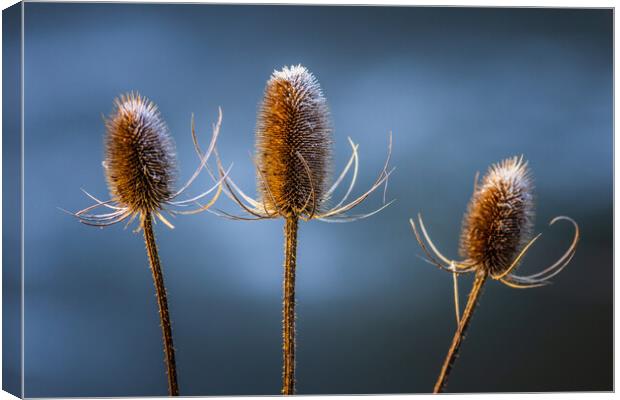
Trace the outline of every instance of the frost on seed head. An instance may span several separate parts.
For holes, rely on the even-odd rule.
[[[331,147],[332,143],[328,107],[317,80],[304,66],[285,67],[280,71],[274,71],[266,86],[263,101],[259,111],[256,135],[258,187],[263,202],[270,211],[278,210],[282,215],[309,215],[312,208],[319,208],[325,192],[331,157]]]
[[[173,196],[173,186],[175,171],[175,158],[173,142],[155,104],[138,94],[130,93],[116,99],[114,111],[106,121],[107,134],[105,164],[107,182],[112,198],[133,211],[149,212],[159,209],[161,205]]]
[[[534,203],[532,182],[527,164],[522,157],[513,157],[491,166],[486,174],[478,185],[471,199],[463,221],[463,227],[461,235],[460,252],[461,256],[480,265],[491,274],[499,274],[509,268],[518,252],[522,249],[531,237],[534,217]]]

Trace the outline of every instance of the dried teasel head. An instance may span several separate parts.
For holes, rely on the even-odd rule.
[[[320,208],[323,196],[327,189],[327,179],[331,155],[332,140],[327,103],[317,79],[305,67],[297,65],[274,72],[266,85],[263,101],[259,113],[256,133],[257,167],[259,176],[258,189],[263,202],[270,211],[280,210],[281,215],[310,215],[312,207]]]
[[[520,264],[522,259],[541,234],[531,237],[534,219],[534,205],[532,180],[527,164],[522,157],[512,157],[492,166],[479,184],[477,177],[473,195],[464,218],[460,244],[461,261],[452,260],[442,254],[433,243],[419,213],[418,218],[419,230],[412,218],[410,222],[417,240],[425,254],[427,261],[447,271],[457,274],[474,272],[488,276],[514,288],[530,288],[545,285],[568,265],[575,253],[580,234],[578,224],[569,217],[560,216],[551,220],[550,225],[561,220],[570,222],[575,230],[572,242],[567,251],[553,264],[539,272],[524,277],[512,273]]]
[[[384,189],[384,205],[372,212],[359,215],[347,215],[346,213],[359,205],[381,186],[387,185],[388,177],[394,171],[388,169],[392,145],[390,133],[387,159],[375,182],[365,193],[353,200],[347,201],[355,185],[359,168],[358,145],[348,138],[353,153],[343,170],[328,188],[327,183],[330,170],[332,139],[327,104],[316,78],[305,67],[298,65],[274,71],[267,83],[262,104],[259,111],[256,134],[256,163],[259,199],[255,199],[245,194],[229,176],[224,179],[224,192],[249,215],[234,215],[218,209],[219,215],[236,220],[255,220],[281,217],[288,218],[299,218],[305,221],[316,219],[327,222],[348,222],[368,217],[381,211],[393,202],[385,203]],[[351,180],[343,197],[334,205],[327,206],[336,190],[352,170]],[[218,175],[223,176],[224,171],[218,158]],[[194,136],[195,145],[198,155],[202,154]]]
[[[531,238],[534,221],[534,207],[533,184],[527,164],[522,157],[513,157],[491,166],[488,172],[477,186],[468,206],[463,222],[460,245],[460,256],[476,263],[493,275],[501,274],[510,267],[515,257]]]
[[[104,167],[111,199],[103,201],[83,190],[96,203],[75,213],[69,212],[85,224],[101,227],[112,225],[129,219],[128,225],[139,215],[141,228],[145,216],[152,214],[169,227],[174,227],[163,215],[164,211],[170,214],[195,214],[209,209],[219,197],[222,192],[222,183],[230,171],[222,172],[222,176],[215,185],[201,194],[184,200],[178,200],[197,178],[201,171],[206,168],[210,155],[216,152],[215,148],[222,121],[222,113],[220,108],[217,122],[214,126],[210,144],[205,154],[200,154],[201,162],[189,180],[178,190],[174,191],[176,158],[173,143],[168,130],[155,104],[139,94],[130,93],[121,96],[114,101],[114,110],[105,122],[107,133]],[[95,214],[90,211],[101,207],[108,208],[111,212]],[[215,190],[215,193],[205,205],[200,203]],[[196,135],[192,118],[192,135]]]
[[[353,154],[343,170],[331,186],[327,186],[330,165],[332,141],[327,104],[317,80],[304,66],[285,67],[273,73],[267,83],[262,104],[259,111],[256,135],[256,164],[259,198],[255,199],[247,195],[229,178],[224,179],[225,193],[250,215],[237,216],[218,209],[220,215],[237,220],[256,220],[281,217],[285,219],[285,252],[283,290],[283,377],[282,395],[295,394],[295,279],[298,227],[299,219],[306,221],[314,219],[331,222],[344,222],[368,217],[387,207],[389,203],[371,213],[355,216],[349,216],[344,214],[360,204],[379,187],[386,183],[391,171],[387,171],[391,152],[391,134],[387,160],[377,179],[370,189],[356,199],[347,203],[347,199],[354,187],[358,171],[357,145],[349,139]],[[330,208],[325,206],[353,166],[353,172],[350,184],[343,198]],[[218,170],[221,177],[223,171],[218,157]],[[196,152],[202,154],[195,138]]]
[[[114,112],[106,121],[107,134],[106,141],[105,172],[111,196],[120,203],[137,212],[148,212],[160,209],[162,204],[169,200],[174,193],[172,189],[175,175],[175,160],[174,145],[169,135],[168,129],[161,117],[156,105],[139,94],[132,93],[116,99]]]
[[[479,300],[482,288],[489,277],[514,288],[532,288],[548,284],[551,278],[561,272],[574,256],[579,238],[579,228],[575,221],[567,217],[556,217],[549,224],[553,224],[560,219],[571,222],[575,229],[573,241],[568,250],[552,265],[537,273],[526,276],[518,276],[514,272],[529,249],[541,234],[531,239],[534,215],[534,203],[532,179],[527,165],[522,156],[509,158],[491,166],[479,184],[476,173],[474,191],[463,220],[460,242],[460,254],[464,261],[450,260],[438,251],[430,239],[420,215],[418,215],[418,222],[426,243],[422,239],[413,220],[410,220],[416,239],[427,256],[428,261],[452,273],[455,311],[457,327],[453,340],[433,390],[434,394],[442,392],[475,308]],[[457,273],[475,272],[475,278],[461,318]],[[426,248],[427,243],[431,250]]]

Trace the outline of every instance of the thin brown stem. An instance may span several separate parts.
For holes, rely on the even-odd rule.
[[[293,395],[295,392],[295,285],[296,263],[297,233],[298,234],[298,216],[291,216],[286,218],[284,234],[285,236],[285,256],[284,271],[283,294],[283,370],[282,395]]]
[[[481,294],[481,290],[487,278],[487,273],[483,271],[478,273],[477,273],[471,290],[468,299],[465,309],[459,323],[452,342],[438,378],[434,387],[433,393],[441,393],[445,386],[450,372],[459,350],[472,316]]]
[[[167,369],[168,387],[168,394],[171,396],[178,396],[179,392],[176,369],[175,357],[167,298],[161,266],[154,234],[152,226],[152,217],[150,213],[146,213],[143,220],[143,232],[156,291],[163,337],[164,350]]]

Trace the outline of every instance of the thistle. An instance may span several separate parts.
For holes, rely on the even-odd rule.
[[[332,139],[327,103],[317,80],[305,67],[299,65],[274,72],[266,85],[263,101],[259,111],[256,133],[256,163],[258,200],[246,195],[228,176],[224,180],[224,192],[248,214],[239,216],[219,211],[219,215],[238,220],[260,220],[280,217],[285,219],[285,251],[283,293],[283,374],[282,395],[295,394],[295,282],[297,237],[299,220],[308,221],[315,219],[328,222],[345,222],[368,217],[387,207],[389,203],[370,213],[359,215],[347,215],[343,214],[361,203],[387,180],[392,171],[387,171],[391,150],[391,135],[386,162],[378,177],[369,190],[353,201],[346,202],[355,185],[358,169],[357,145],[349,139],[352,150],[352,155],[342,172],[331,186],[327,185],[330,168]],[[343,198],[331,208],[327,206],[335,192],[353,166],[353,173],[351,182]],[[220,175],[224,172],[218,159]],[[197,151],[202,154],[198,146]]]
[[[173,142],[155,104],[138,94],[131,93],[116,99],[114,112],[105,122],[107,132],[105,160],[103,164],[111,199],[104,202],[84,190],[86,195],[95,201],[94,205],[72,214],[85,224],[100,227],[104,227],[127,221],[127,227],[136,217],[140,217],[138,231],[143,231],[147,252],[155,286],[161,323],[168,382],[168,394],[177,397],[179,393],[170,318],[162,270],[152,226],[154,216],[169,227],[174,227],[161,213],[165,211],[171,214],[192,214],[207,210],[217,199],[222,191],[221,180],[204,193],[186,200],[174,201],[183,194],[198,176],[214,150],[221,123],[221,110],[208,149],[196,171],[182,188],[177,191],[173,190],[176,162]],[[104,207],[112,211],[95,215],[89,212],[100,207]],[[214,191],[215,193],[206,205],[201,205],[199,201]]]
[[[427,257],[427,261],[453,274],[455,305],[457,320],[457,329],[434,388],[434,393],[442,392],[481,293],[482,288],[488,277],[499,281],[512,288],[532,288],[546,285],[568,265],[575,253],[580,234],[578,224],[569,217],[561,216],[551,219],[550,226],[563,219],[573,224],[575,230],[574,237],[568,249],[555,263],[539,272],[525,276],[517,276],[514,272],[527,252],[541,234],[532,237],[534,210],[533,186],[529,170],[522,157],[513,157],[491,166],[479,185],[476,174],[474,191],[463,220],[460,242],[460,254],[463,260],[459,261],[450,260],[439,252],[429,237],[420,214],[418,214],[419,228],[428,246],[424,243],[414,221],[410,220],[416,239]],[[457,274],[473,272],[475,277],[462,318],[459,314]]]

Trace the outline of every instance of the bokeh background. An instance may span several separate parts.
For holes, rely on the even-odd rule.
[[[447,388],[456,392],[534,391],[607,391],[612,389],[612,139],[612,10],[272,6],[25,3],[25,395],[29,397],[165,395],[165,372],[154,290],[141,235],[119,226],[103,229],[85,227],[56,207],[77,210],[93,203],[78,190],[84,188],[101,197],[108,196],[102,169],[104,127],[101,116],[110,113],[114,96],[137,89],[158,104],[177,144],[180,183],[190,176],[198,162],[190,142],[190,115],[195,112],[199,135],[205,144],[220,105],[225,113],[220,148],[225,163],[234,163],[233,176],[242,187],[254,194],[255,172],[248,153],[253,151],[255,118],[265,83],[274,69],[301,62],[317,76],[329,102],[335,131],[334,170],[339,172],[349,156],[347,135],[360,144],[361,168],[356,194],[360,194],[373,182],[385,159],[388,131],[394,132],[393,173],[387,196],[397,202],[373,218],[350,224],[303,223],[298,256],[298,392],[302,394],[430,392],[455,329],[451,276],[418,259],[420,253],[407,221],[421,210],[438,247],[456,258],[461,218],[472,190],[474,173],[510,155],[525,154],[534,173],[537,190],[537,230],[545,234],[525,260],[520,272],[533,272],[553,262],[568,246],[572,233],[569,224],[546,225],[556,215],[570,215],[580,223],[583,238],[572,264],[547,288],[515,291],[496,282],[488,283]],[[156,226],[170,303],[182,395],[279,394],[280,384],[282,221],[234,222],[206,214],[175,219],[176,230]],[[359,208],[368,211],[381,205],[380,193]],[[193,188],[195,194],[211,183],[205,175]],[[472,279],[461,279],[462,303]],[[218,206],[234,212],[232,204],[223,197]]]

